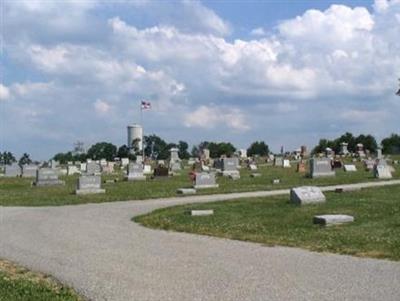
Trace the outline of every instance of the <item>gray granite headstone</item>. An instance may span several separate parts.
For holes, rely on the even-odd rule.
[[[310,161],[310,174],[312,178],[322,177],[329,176],[335,176],[335,172],[336,171],[332,170],[331,161],[329,158],[312,158]]]
[[[170,171],[174,172],[176,171],[180,171],[182,169],[181,164],[181,163],[176,161],[174,162],[170,162]]]
[[[316,187],[313,187],[306,186],[302,187],[292,188],[290,191],[290,198],[291,202],[302,205],[305,204],[322,203],[326,201],[326,199],[320,188]]]
[[[70,176],[70,175],[79,174],[80,172],[80,171],[77,166],[73,165],[69,165],[67,168],[67,175]]]
[[[38,167],[37,165],[30,164],[28,165],[23,165],[22,168],[22,177],[35,177]]]
[[[135,181],[146,180],[146,176],[144,176],[143,171],[143,165],[140,163],[130,163],[128,167],[127,178],[128,181]]]
[[[50,168],[42,168],[37,170],[36,180],[34,184],[36,186],[48,186],[63,185],[66,183],[63,181],[59,180],[57,170]]]
[[[353,172],[357,171],[357,169],[355,165],[353,164],[344,164],[344,170],[347,172]]]
[[[78,178],[77,185],[76,194],[90,194],[105,193],[105,189],[101,189],[101,176],[97,175],[83,175]]]
[[[392,177],[392,175],[390,167],[387,165],[376,165],[374,169],[374,174],[376,178],[383,179],[391,179]]]
[[[5,177],[20,177],[21,175],[21,170],[20,166],[16,163],[14,163],[10,165],[5,165]]]
[[[195,173],[195,177],[194,186],[195,189],[208,188],[216,188],[220,186],[217,184],[216,183],[215,174],[213,173],[208,173],[203,172],[199,173]]]
[[[92,161],[92,162],[87,163],[86,170],[86,175],[100,175],[101,173],[101,168],[100,164],[97,163]]]
[[[275,157],[274,160],[274,166],[282,167],[283,165],[283,158],[281,157]]]
[[[240,178],[240,172],[237,170],[238,166],[238,158],[223,158],[221,167],[223,176],[232,176],[236,177],[239,176]]]

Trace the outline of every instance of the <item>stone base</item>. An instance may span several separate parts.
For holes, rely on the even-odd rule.
[[[191,210],[190,213],[192,216],[203,216],[212,215],[214,214],[214,210]]]
[[[41,186],[52,186],[65,185],[65,181],[59,180],[55,181],[46,181],[34,182],[33,185],[36,186],[40,187]]]
[[[96,194],[105,193],[105,189],[80,189],[75,191],[75,194],[79,195],[92,194]]]
[[[146,176],[127,176],[126,179],[128,181],[142,181],[146,180]]]
[[[219,186],[219,184],[215,184],[211,185],[194,185],[194,189],[203,189],[214,188],[218,188]]]
[[[192,188],[181,188],[177,190],[177,194],[187,195],[191,195],[196,194],[196,190]]]
[[[311,176],[312,178],[325,177],[335,176],[336,175],[334,171],[330,172],[322,173],[313,173]]]
[[[324,225],[325,226],[336,225],[345,223],[349,223],[354,221],[354,216],[344,215],[337,214],[339,215],[324,215],[314,216],[313,221],[314,224]]]

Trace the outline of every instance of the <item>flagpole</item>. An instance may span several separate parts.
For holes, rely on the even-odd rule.
[[[142,142],[141,140],[142,145],[142,149],[143,165],[145,160],[144,141],[144,131],[143,116],[143,112],[142,101],[140,101],[140,121],[142,128]]]

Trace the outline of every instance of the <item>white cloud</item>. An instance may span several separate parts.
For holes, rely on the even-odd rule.
[[[10,97],[10,92],[8,87],[0,83],[0,101],[3,100],[8,100]]]
[[[103,100],[97,99],[94,104],[95,111],[100,115],[105,115],[110,112],[112,108],[110,104]]]
[[[266,34],[265,30],[261,27],[257,27],[257,28],[252,29],[250,33],[251,35],[258,36],[262,36],[266,35]]]
[[[184,118],[184,122],[186,127],[196,127],[201,128],[210,129],[214,128],[218,126],[225,126],[238,132],[244,132],[250,129],[245,116],[241,110],[237,108],[231,108],[220,106],[218,107],[213,105],[211,106],[200,106],[195,110],[186,114]]]

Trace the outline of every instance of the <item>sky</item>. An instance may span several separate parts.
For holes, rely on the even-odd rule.
[[[283,146],[290,151],[305,145],[312,148],[320,138],[334,138],[346,132],[371,134],[380,139],[394,133],[400,133],[400,97],[396,96],[400,74],[400,0],[352,1],[207,1],[123,1],[65,1],[5,0],[0,3],[0,55],[0,151],[10,151],[19,156],[26,151],[36,160],[48,159],[56,153],[70,151],[77,140],[83,141],[86,147],[101,140],[119,145],[126,144],[128,124],[142,122],[145,134],[157,134],[169,142],[187,141],[192,145],[204,141],[230,141],[238,148],[247,148],[252,141],[263,140],[276,152]],[[153,109],[144,112],[141,121],[140,100],[150,100]]]

